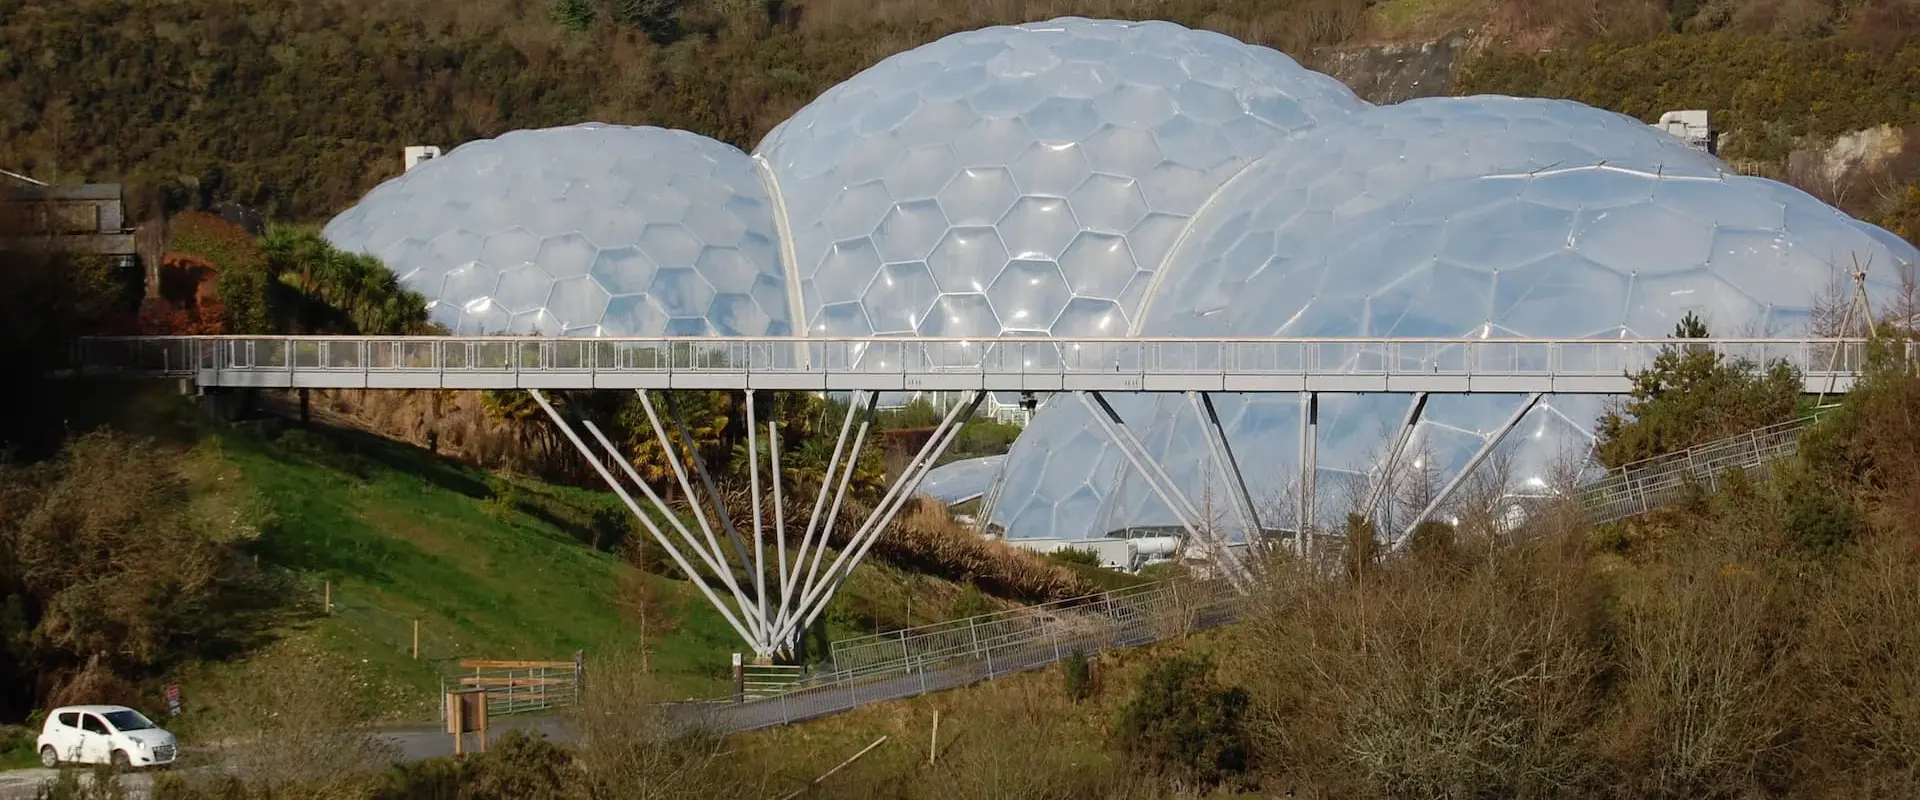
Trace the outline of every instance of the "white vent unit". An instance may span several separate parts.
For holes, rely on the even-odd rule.
[[[408,171],[425,161],[441,156],[441,149],[437,146],[426,145],[424,146],[409,146],[404,148],[404,168]]]
[[[1708,110],[1682,110],[1665,112],[1661,116],[1655,126],[1683,140],[1692,148],[1712,153],[1717,151],[1715,134],[1711,127]]]

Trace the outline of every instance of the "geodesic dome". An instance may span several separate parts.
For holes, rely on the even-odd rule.
[[[1063,336],[1122,336],[1173,244],[1199,209],[1232,174],[1270,151],[1289,133],[1352,114],[1365,106],[1344,86],[1274,51],[1165,22],[1131,23],[1070,18],[960,33],[891,57],[828,91],[770,133],[756,150],[778,184],[809,335],[911,334],[986,338],[1007,332]]]
[[[1064,19],[957,34],[892,57],[833,88],[768,134],[752,156],[692,133],[593,124],[512,134],[466,145],[378,187],[325,228],[335,245],[379,255],[455,332],[600,335],[1247,336],[1621,337],[1662,335],[1684,311],[1699,311],[1719,335],[1796,333],[1837,268],[1868,265],[1871,291],[1882,294],[1918,258],[1908,244],[1779,183],[1727,175],[1719,161],[1631,118],[1564,101],[1491,97],[1426,99],[1377,108],[1279,53],[1180,25]],[[1175,521],[1092,423],[1078,397],[1051,398],[1004,461],[958,462],[928,478],[931,492],[999,498],[990,515],[1014,537],[1077,537]],[[1214,401],[1265,527],[1291,527],[1302,411],[1298,396],[1219,396]],[[1232,489],[1209,459],[1200,410],[1185,396],[1110,397],[1189,499],[1233,532]],[[1373,480],[1409,398],[1327,394],[1319,400],[1320,497],[1325,503]],[[1447,479],[1523,402],[1519,397],[1433,397],[1409,454],[1418,468]],[[1597,401],[1550,396],[1516,430],[1512,492],[1541,483],[1549,461],[1587,452]]]
[[[1299,200],[1300,185],[1264,182],[1234,207],[1256,211],[1218,224],[1203,219],[1170,266],[1170,285],[1194,286],[1184,270],[1200,267],[1233,287],[1224,301],[1160,323],[1182,335],[1262,337],[1655,338],[1692,311],[1721,336],[1804,335],[1815,303],[1855,267],[1867,268],[1869,296],[1884,301],[1919,260],[1913,248],[1782,183],[1724,174],[1692,156],[1663,162],[1607,156],[1635,153],[1636,128],[1614,149],[1599,140],[1587,164],[1404,183],[1395,197],[1364,197],[1353,190],[1367,181],[1338,182],[1330,210]],[[1005,486],[994,516],[1015,536],[1096,536],[1131,525],[1169,523],[1174,519],[1140,477],[1130,472],[1075,398],[1050,401],[1009,456]],[[1373,481],[1410,400],[1407,396],[1322,394],[1317,425],[1318,501],[1308,515],[1317,525],[1334,523]],[[1259,455],[1240,459],[1265,528],[1297,526],[1301,408],[1297,397],[1224,394],[1215,398],[1227,439],[1239,452]],[[1226,510],[1232,488],[1208,459],[1203,421],[1185,397],[1127,397],[1120,409],[1191,499],[1211,497],[1221,516],[1211,524],[1236,535],[1245,527]],[[1598,397],[1549,397],[1524,417],[1505,450],[1510,493],[1542,492],[1569,460],[1580,467],[1592,445],[1589,430],[1603,408]],[[1407,466],[1438,482],[1451,478],[1525,401],[1518,396],[1468,395],[1431,397],[1414,438]],[[1525,153],[1524,143],[1489,139],[1487,147]],[[1304,212],[1316,221],[1290,237],[1275,234],[1295,226]],[[1364,210],[1346,217],[1332,211],[1358,202]],[[1183,260],[1187,253],[1236,255]]]
[[[651,335],[786,335],[791,332],[788,285],[768,196],[748,155],[726,144],[682,130],[590,124],[517,132],[466,144],[380,185],[325,227],[322,235],[343,249],[372,253],[398,273],[404,286],[428,297],[431,319],[458,334]]]

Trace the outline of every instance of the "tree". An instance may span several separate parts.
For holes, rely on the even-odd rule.
[[[597,16],[597,9],[591,0],[553,0],[548,12],[555,23],[572,32],[583,32],[592,26]]]
[[[1123,710],[1118,731],[1121,746],[1137,764],[1174,779],[1210,786],[1249,769],[1252,745],[1243,725],[1250,699],[1245,689],[1220,685],[1212,661],[1204,656],[1180,655],[1155,663],[1141,680],[1133,697]]]
[[[1744,359],[1731,359],[1703,344],[1678,344],[1664,347],[1651,367],[1633,376],[1633,387],[1628,397],[1605,412],[1596,426],[1597,454],[1603,465],[1612,468],[1789,419],[1794,414],[1804,385],[1800,371],[1781,360],[1762,367]],[[1670,339],[1699,340],[1710,337],[1706,325],[1691,312],[1678,323]]]

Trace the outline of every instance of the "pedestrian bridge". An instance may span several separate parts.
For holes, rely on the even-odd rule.
[[[1468,339],[1375,338],[1167,339],[697,338],[221,336],[88,338],[78,343],[75,357],[81,373],[186,377],[205,387],[452,389],[640,389],[873,391],[1326,392],[1625,394],[1632,389],[1631,374],[1649,367],[1667,348],[1698,348],[1757,363],[1783,361],[1802,371],[1807,393],[1847,392],[1866,359],[1869,346],[1862,340],[1795,338],[1706,339]]]

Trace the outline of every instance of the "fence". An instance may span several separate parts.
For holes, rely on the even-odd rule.
[[[742,665],[742,694],[747,699],[761,699],[774,696],[791,690],[802,683],[807,678],[807,667],[794,665]]]
[[[967,657],[983,652],[1000,642],[1019,640],[1023,637],[1048,636],[1058,631],[1102,619],[1119,619],[1142,615],[1170,606],[1177,601],[1177,591],[1172,583],[1155,583],[886,633],[845,639],[831,644],[831,678],[853,678],[910,665]]]
[[[836,649],[836,656],[861,661],[857,667],[825,674],[777,695],[739,703],[720,701],[678,706],[684,720],[720,732],[736,732],[774,726],[839,713],[868,704],[907,698],[1046,666],[1074,654],[1139,646],[1232,621],[1238,608],[1230,592],[1208,584],[1166,582],[853,640]]]
[[[511,661],[461,660],[458,667],[471,672],[442,677],[442,695],[457,689],[487,689],[488,715],[495,716],[569,707],[579,705],[584,674],[584,654],[576,653],[573,661]]]
[[[1732,473],[1762,474],[1775,461],[1796,455],[1801,433],[1819,417],[1819,413],[1695,446],[1686,450],[1627,464],[1582,489],[1580,500],[1583,517],[1593,525],[1629,518],[1684,498],[1693,484],[1717,491],[1720,482]]]

